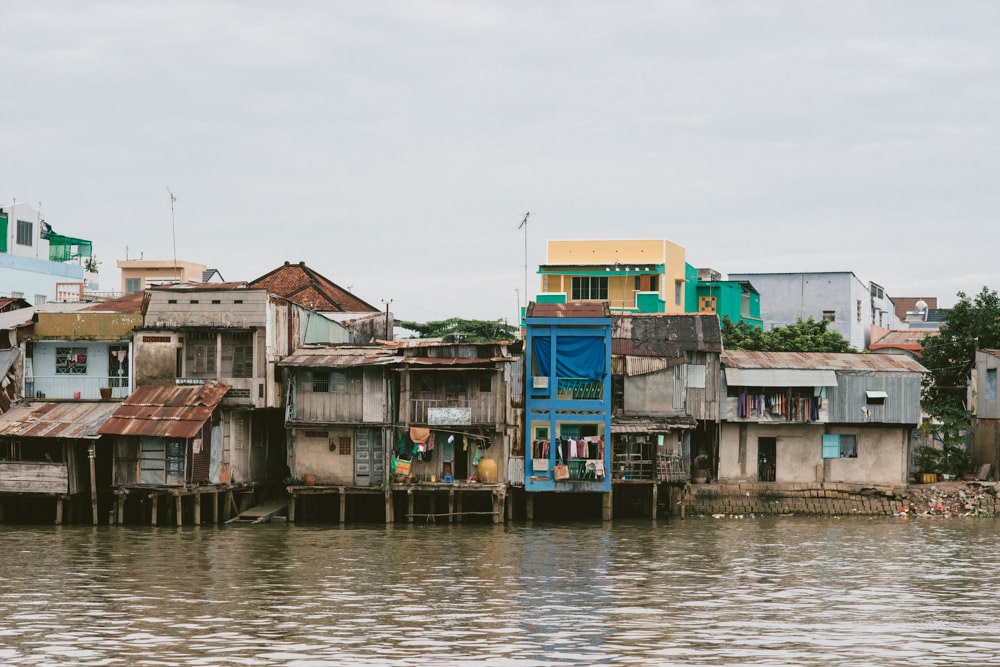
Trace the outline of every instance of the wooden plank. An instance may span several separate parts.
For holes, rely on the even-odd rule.
[[[69,492],[68,465],[60,463],[30,462],[0,462],[0,492],[13,493],[57,493],[64,494]]]

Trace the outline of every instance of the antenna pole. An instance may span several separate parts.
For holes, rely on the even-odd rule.
[[[527,227],[528,219],[530,215],[530,211],[525,213],[524,217],[518,228],[524,230],[524,284],[525,304],[528,300],[528,274],[527,251],[528,244],[527,241]]]
[[[172,244],[173,243],[173,266],[175,273],[175,278],[180,282],[180,276],[178,275],[178,271],[176,255],[176,238],[175,227],[174,202],[178,199],[171,190],[167,186],[167,190],[170,198],[171,216]]]

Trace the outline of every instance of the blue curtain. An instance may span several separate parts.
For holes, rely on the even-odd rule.
[[[606,359],[605,340],[603,336],[557,336],[556,376],[563,378],[585,378],[598,381],[603,380],[606,373]],[[552,376],[550,365],[551,337],[547,336],[533,337],[533,359],[540,374],[544,376]]]

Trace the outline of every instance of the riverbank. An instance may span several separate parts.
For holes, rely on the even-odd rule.
[[[997,483],[952,481],[926,485],[922,484],[892,487],[869,486],[840,483],[782,484],[750,482],[746,483],[693,485],[686,487],[680,502],[681,516],[702,515],[782,515],[827,516],[859,515],[882,516],[905,515],[918,516],[995,517],[998,511]]]

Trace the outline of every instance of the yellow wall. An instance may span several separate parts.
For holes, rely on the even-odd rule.
[[[685,248],[665,240],[549,240],[547,246],[546,265],[606,266],[617,264],[624,266],[631,264],[662,264],[665,268],[659,279],[659,296],[665,301],[665,313],[683,313],[685,305],[685,273],[686,255]],[[622,277],[609,277],[608,298],[612,308],[634,307],[634,276]],[[571,299],[571,276],[541,275],[540,287],[542,292],[563,292]],[[683,284],[679,304],[675,298],[675,285],[678,280]]]
[[[143,325],[143,315],[139,313],[122,313],[80,312],[66,313],[44,312],[39,314],[34,329],[36,339],[73,340],[128,340],[132,338],[133,329]]]
[[[144,290],[146,279],[160,280],[169,279],[178,279],[182,282],[201,282],[206,265],[183,261],[163,260],[120,260],[116,263],[121,272],[121,293],[125,293],[126,279],[135,278],[141,279]]]

